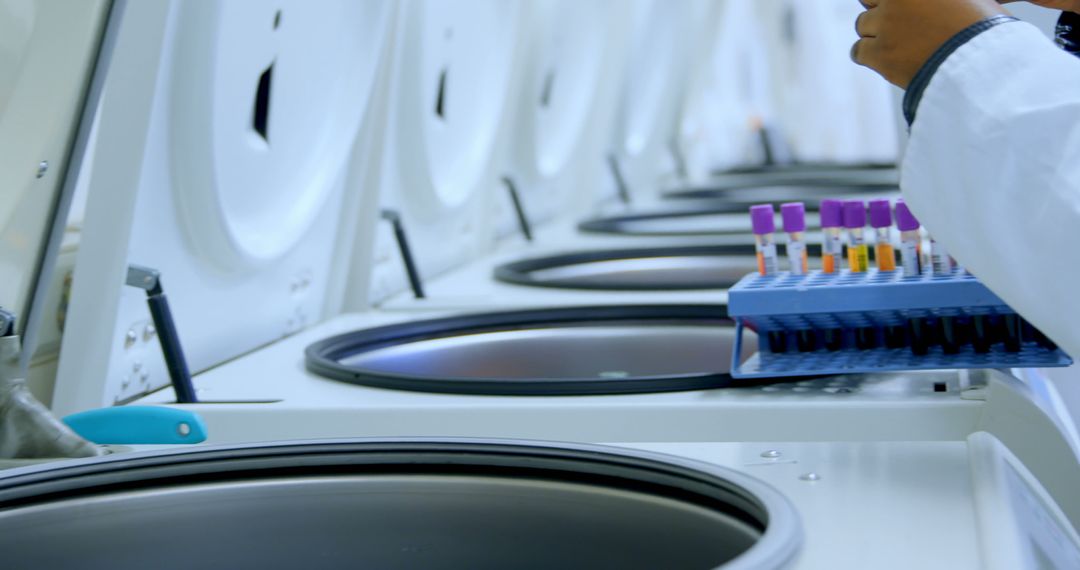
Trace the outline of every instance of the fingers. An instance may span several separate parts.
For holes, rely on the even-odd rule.
[[[875,38],[860,38],[852,47],[850,54],[852,61],[857,64],[868,67],[874,67],[878,51],[879,41]]]
[[[861,38],[868,38],[877,37],[881,28],[881,24],[880,9],[872,8],[858,15],[856,22],[856,31]]]
[[[869,9],[876,7],[879,5],[880,0],[859,0],[860,4],[866,8]]]

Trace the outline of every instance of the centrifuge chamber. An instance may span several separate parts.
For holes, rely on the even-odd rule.
[[[271,444],[135,454],[31,468],[0,474],[0,547],[5,565],[12,568],[108,567],[118,569],[217,567],[528,568],[786,568],[797,555],[802,540],[799,516],[785,498],[770,487],[743,473],[675,457],[603,447],[491,440],[361,440]]]
[[[315,342],[306,349],[307,371],[335,380],[374,387],[442,393],[543,396],[663,392],[721,387],[733,382],[729,373],[735,341],[734,323],[727,318],[724,306],[639,306],[579,307],[462,315],[430,320],[414,321],[348,332]],[[748,346],[744,358],[752,353]]]

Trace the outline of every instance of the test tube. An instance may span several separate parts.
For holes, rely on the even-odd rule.
[[[751,216],[752,230],[755,236],[756,249],[759,273],[763,276],[773,276],[779,272],[779,262],[775,237],[775,210],[771,204],[752,206],[750,210]],[[782,353],[787,352],[787,334],[783,331],[769,331],[767,336],[770,350],[775,353]]]
[[[851,273],[866,273],[869,269],[869,249],[865,239],[865,228],[867,224],[867,213],[866,204],[860,200],[849,200],[844,202],[844,224],[848,231],[848,257],[849,269]],[[878,344],[876,327],[860,327],[855,330],[856,347],[865,350],[876,348]]]
[[[950,275],[953,271],[953,261],[944,244],[937,241],[931,235],[931,264],[932,270],[935,275]]]
[[[804,203],[786,203],[781,206],[781,215],[783,223],[783,228],[788,237],[787,248],[787,254],[790,266],[790,274],[795,275],[806,275],[808,271],[808,260],[807,247],[804,238],[804,233],[806,229],[805,208]]]
[[[958,328],[958,324],[954,316],[942,316],[939,320],[939,336],[942,349],[945,354],[957,354],[959,350],[959,338],[962,333]],[[931,235],[931,266],[933,274],[945,276],[951,275],[954,270],[954,263],[943,243],[936,241]]]
[[[893,224],[890,200],[884,199],[876,199],[869,202],[870,223],[876,233],[876,246],[875,251],[876,263],[879,271],[896,271],[895,251],[891,242],[891,229]]]
[[[896,219],[897,227],[901,233],[901,265],[904,277],[918,277],[922,272],[920,223],[913,215],[903,200],[898,200],[896,204]]]
[[[775,238],[775,211],[772,205],[753,205],[750,210],[752,226],[752,230],[755,236],[756,249],[759,273],[763,276],[770,276],[779,273],[779,263]]]
[[[848,200],[843,203],[843,220],[848,232],[848,256],[849,270],[853,273],[863,273],[869,271],[869,252],[865,237],[865,228],[867,224],[867,214],[865,202],[858,200]]]
[[[843,205],[840,200],[826,199],[821,202],[819,212],[823,236],[822,259],[823,274],[833,274],[839,272],[842,264],[843,246]]]

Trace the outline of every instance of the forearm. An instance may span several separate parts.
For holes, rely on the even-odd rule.
[[[1035,29],[1024,23],[1009,23],[984,32],[952,53],[928,82],[918,103],[903,171],[903,191],[910,206],[935,236],[945,242],[956,257],[1010,304],[1073,354],[1080,354],[1080,325],[1070,319],[1080,314],[1080,296],[1075,293],[1077,277],[1075,243],[1080,241],[1080,62],[1056,48]]]

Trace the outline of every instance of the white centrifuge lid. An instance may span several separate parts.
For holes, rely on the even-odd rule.
[[[98,91],[89,87],[96,68],[110,2],[99,0],[65,5],[27,1],[0,2],[0,178],[5,186],[0,204],[0,274],[0,306],[16,316],[16,330],[24,335],[24,362],[34,347],[34,322],[43,316],[32,311],[39,310],[62,234],[78,161],[90,123],[82,118],[89,92],[92,99]]]

